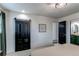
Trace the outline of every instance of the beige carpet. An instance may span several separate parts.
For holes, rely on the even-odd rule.
[[[9,53],[5,56],[27,56],[31,55],[31,50],[23,50],[25,51],[21,51]]]
[[[54,46],[52,46],[44,48],[33,50],[32,49],[31,55],[34,56],[79,56],[79,46],[71,44],[65,44],[59,45],[61,44],[57,44]]]
[[[57,45],[46,47],[40,48],[32,50],[26,50],[17,52],[13,52],[6,55],[9,56],[30,56],[28,55],[37,56],[79,56],[79,46],[77,45],[69,44],[65,44],[59,45],[61,44],[55,44]]]

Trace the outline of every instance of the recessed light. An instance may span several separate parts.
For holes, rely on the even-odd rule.
[[[26,11],[22,10],[23,13]]]

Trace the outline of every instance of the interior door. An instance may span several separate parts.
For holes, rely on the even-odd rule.
[[[15,35],[16,33],[15,38],[15,43],[16,41],[15,45],[15,49],[16,51],[20,51],[30,49],[30,21],[18,21],[16,20],[15,24],[16,22],[16,27],[15,25],[16,29],[15,31],[16,31]]]
[[[59,43],[62,44],[66,43],[66,21],[61,21],[63,22],[59,22]]]

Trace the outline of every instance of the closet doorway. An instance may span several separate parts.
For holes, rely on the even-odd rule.
[[[23,21],[15,18],[15,51],[20,51],[30,49],[30,20],[26,21]]]

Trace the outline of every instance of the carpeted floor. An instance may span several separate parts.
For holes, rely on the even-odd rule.
[[[59,45],[61,44],[55,44],[57,45],[48,47],[35,50],[32,50],[31,55],[34,56],[79,56],[79,46],[71,44],[65,44]]]
[[[26,50],[12,53],[7,54],[7,56],[30,56],[28,55],[35,56],[79,56],[79,46],[78,45],[68,44],[56,44],[53,46],[45,47],[37,49],[30,50]]]

